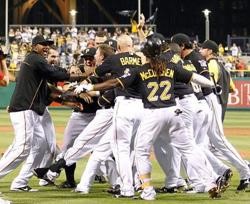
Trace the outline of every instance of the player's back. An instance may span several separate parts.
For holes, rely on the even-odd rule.
[[[141,68],[141,58],[137,55],[131,52],[125,52],[121,53],[118,53],[118,54],[107,57],[103,63],[98,67],[96,68],[95,73],[98,76],[102,76],[108,73],[112,73],[110,74],[115,77],[119,77],[129,72],[129,69],[136,69]],[[137,88],[135,86],[131,86],[125,90],[119,89],[116,90],[116,96],[123,96],[137,98],[141,98],[140,93],[137,92]]]

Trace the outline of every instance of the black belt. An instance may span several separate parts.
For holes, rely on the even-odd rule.
[[[178,97],[180,100],[186,98],[186,95],[180,95],[182,96],[178,96]]]

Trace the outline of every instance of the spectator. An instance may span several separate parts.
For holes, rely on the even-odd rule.
[[[10,28],[9,33],[9,41],[10,43],[14,41],[15,39],[15,34],[14,29]]]
[[[220,43],[218,48],[219,56],[222,56],[220,57],[224,56],[224,52],[225,52],[223,45]]]
[[[233,45],[230,49],[231,53],[231,55],[234,57],[238,57],[239,55],[239,50],[236,44],[234,42]]]
[[[235,65],[237,72],[237,76],[240,77],[244,77],[244,70],[246,70],[246,65],[242,59],[238,58],[236,58]]]

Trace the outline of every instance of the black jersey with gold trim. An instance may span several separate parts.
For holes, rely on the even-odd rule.
[[[184,60],[190,60],[195,67],[197,71],[197,73],[205,77],[210,80],[210,77],[208,69],[207,63],[200,53],[195,50],[193,50],[189,55],[185,56]],[[207,87],[203,87],[205,88],[202,88],[202,93],[203,91],[204,96],[209,95],[211,92],[212,94],[212,89]]]
[[[200,100],[205,99],[204,95],[203,94],[201,86],[193,82],[190,83],[190,84],[193,90],[193,92],[199,101]],[[185,69],[192,72],[197,73],[197,72],[195,67],[190,60],[185,60],[184,59],[183,64],[184,69]]]
[[[181,97],[181,96],[193,93],[193,89],[191,85],[192,84],[181,83],[183,82],[176,81],[174,93],[176,97]],[[164,61],[169,61],[176,65],[176,66],[180,67],[185,68],[183,65],[183,62],[179,55],[175,52],[171,50],[166,50],[162,55],[162,57],[166,60]]]
[[[130,69],[136,69],[141,68],[142,63],[141,62],[141,58],[137,55],[133,53],[129,52],[125,52],[123,53],[119,53],[115,55],[112,55],[106,58],[102,64],[96,68],[94,72],[96,76],[103,76],[108,73],[112,73],[110,74],[115,77],[119,77],[125,75],[129,72]],[[116,91],[116,96],[124,96],[128,97],[139,98],[141,97],[137,90],[135,86],[132,85],[125,90],[118,88]]]
[[[148,63],[143,65],[141,69],[130,70],[129,74],[119,77],[118,79],[124,88],[125,89],[131,86],[136,86],[139,93],[141,93],[143,102],[145,108],[161,108],[168,107],[172,106],[176,104],[175,100],[174,91],[175,81],[180,81],[184,83],[188,83],[192,77],[192,73],[186,70],[181,67],[177,66],[171,62],[167,62],[165,69],[162,74],[158,76]]]

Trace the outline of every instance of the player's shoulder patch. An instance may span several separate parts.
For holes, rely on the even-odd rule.
[[[171,62],[177,64],[180,60],[181,62],[181,59],[179,55],[176,54],[175,53],[171,59]]]
[[[124,70],[124,74],[119,78],[125,78],[130,76],[131,75],[130,70],[131,69],[127,68]]]

